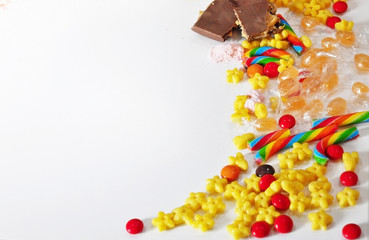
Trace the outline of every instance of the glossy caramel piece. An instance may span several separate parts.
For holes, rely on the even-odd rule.
[[[306,103],[305,101],[305,97],[300,95],[298,96],[293,96],[286,99],[285,100],[284,102],[285,110],[286,113],[293,111],[302,111],[304,108]]]
[[[301,85],[302,91],[307,94],[310,94],[318,92],[321,88],[321,84],[322,80],[320,77],[315,75],[316,76],[311,76],[304,79]]]
[[[292,67],[289,67],[284,70],[280,73],[279,72],[278,79],[279,81],[283,81],[289,79],[297,79],[297,78],[299,74],[299,72],[295,67],[291,66]]]
[[[337,48],[338,44],[338,40],[334,38],[330,37],[326,37],[321,40],[321,45],[323,50],[327,52],[331,52],[333,50]]]
[[[280,82],[278,86],[278,89],[282,97],[286,96],[287,97],[295,95],[300,91],[300,83],[296,80],[298,79],[292,79],[292,78]]]
[[[369,55],[365,54],[357,54],[354,56],[354,60],[356,68],[359,72],[364,73],[368,73],[369,71]]]
[[[272,118],[260,118],[262,119],[257,119],[255,125],[255,129],[259,131],[266,132],[272,131],[276,130],[278,126],[277,121],[276,119]]]
[[[345,114],[347,109],[347,101],[344,99],[340,97],[337,97],[330,102],[327,107],[327,111],[330,116],[336,116]]]
[[[304,16],[301,20],[301,27],[302,27],[304,31],[309,32],[313,31],[318,24],[320,24],[320,21],[316,18],[309,16]]]
[[[320,118],[320,116],[323,110],[324,105],[323,105],[322,101],[318,99],[314,99],[306,104],[305,109],[305,113],[309,115],[312,118]]]
[[[355,95],[359,97],[363,97],[367,96],[367,95],[369,91],[369,87],[363,83],[361,82],[355,82],[352,86],[352,91]]]
[[[322,88],[323,92],[328,93],[332,93],[337,86],[339,81],[339,78],[337,73],[328,73],[326,77],[325,75],[323,82],[322,80]]]
[[[335,35],[339,43],[344,46],[353,46],[356,41],[356,37],[354,33],[350,31],[337,31]]]

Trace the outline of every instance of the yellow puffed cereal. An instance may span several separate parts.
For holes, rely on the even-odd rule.
[[[241,170],[246,171],[248,170],[248,163],[244,157],[243,153],[237,152],[235,157],[231,156],[228,158],[229,162],[230,165],[234,165],[238,166]]]
[[[241,238],[245,238],[250,235],[250,226],[242,220],[235,220],[234,222],[226,227],[227,231],[232,235],[235,240],[237,240]]]
[[[281,179],[293,181],[297,181],[305,185],[309,184],[310,182],[315,180],[317,179],[316,175],[305,170],[300,169],[296,170],[288,169],[282,169],[281,172]]]
[[[236,68],[232,69],[234,70],[227,70],[226,73],[227,77],[226,78],[227,82],[232,83],[238,83],[243,79],[244,73],[244,72],[239,70]]]
[[[291,203],[290,204],[290,210],[293,211],[298,211],[299,213],[303,213],[304,211],[310,207],[311,202],[311,198],[305,196],[303,192],[299,192],[298,194],[290,194],[289,197]]]
[[[281,49],[286,50],[289,46],[289,42],[284,40],[277,40],[273,38],[263,38],[260,43],[260,47],[268,46],[273,47],[279,49]]]
[[[280,180],[275,180],[277,181],[273,181],[268,188],[264,191],[265,195],[266,195],[270,197],[279,192],[282,190],[280,182]]]
[[[292,0],[270,0],[270,2],[274,2],[278,7],[287,7]]]
[[[256,208],[258,208],[263,207],[261,208],[266,208],[270,205],[271,201],[271,197],[266,195],[264,192],[262,192],[258,194],[255,198],[255,204]]]
[[[311,158],[312,154],[313,153],[311,149],[309,149],[309,144],[307,143],[299,143],[297,142],[293,144],[293,150],[291,150],[291,152],[297,154],[297,159],[301,161],[308,160]]]
[[[242,150],[247,148],[248,146],[248,142],[255,139],[255,134],[251,133],[247,133],[239,136],[236,136],[233,140],[233,142],[235,146],[238,150]]]
[[[281,31],[283,32],[277,33],[275,34],[274,37],[276,40],[283,40],[287,38],[288,36],[288,31],[286,30]]]
[[[335,29],[339,31],[352,31],[352,30],[354,23],[351,21],[342,20],[341,22],[337,22],[335,25]]]
[[[273,97],[270,97],[269,99],[269,103],[270,107],[274,112],[276,111],[278,107],[280,102],[280,98],[277,96]]]
[[[260,41],[256,40],[252,41],[247,41],[245,40],[241,42],[242,47],[248,50],[248,49],[252,49],[260,46]]]
[[[212,178],[207,180],[206,190],[210,193],[223,193],[225,190],[225,186],[226,186],[228,182],[225,178],[220,178],[219,176],[215,176]]]
[[[274,206],[270,206],[267,208],[259,208],[258,211],[259,212],[257,216],[256,217],[256,221],[263,221],[267,222],[267,223],[272,225],[274,223],[274,219],[280,215],[281,214],[277,211],[276,210]]]
[[[254,174],[252,174],[250,178],[245,178],[244,181],[246,185],[246,189],[250,191],[253,191],[257,193],[260,192],[259,181],[260,181],[260,177],[258,177]]]
[[[312,46],[312,42],[310,38],[308,36],[304,35],[303,34],[300,38],[300,39],[305,47],[308,48],[310,48]]]
[[[287,59],[289,60],[282,59],[280,60],[280,64],[277,70],[279,71],[277,72],[281,72],[280,73],[285,70],[289,67],[293,66],[294,64],[294,60],[291,56],[290,58]]]
[[[311,193],[312,200],[311,201],[311,206],[314,207],[319,207],[323,209],[327,209],[333,202],[334,199],[333,196],[326,191],[324,190],[319,190],[319,191]]]
[[[313,165],[307,168],[306,171],[313,173],[318,177],[323,177],[326,172],[327,171],[326,166],[318,164],[319,163],[314,162]]]
[[[330,17],[334,15],[327,9],[323,9],[325,10],[319,10],[317,16],[315,17],[321,21],[319,22],[323,22],[321,23],[326,24],[328,17]]]
[[[289,152],[291,151],[287,151],[283,154],[278,154],[277,159],[278,157],[279,163],[279,165],[281,169],[285,169],[289,168],[290,169],[294,167],[295,163],[297,160],[297,154],[295,153]]]
[[[301,13],[304,11],[304,2],[296,1],[292,2],[289,6],[289,9],[294,12]]]
[[[330,7],[331,3],[331,0],[320,0],[316,2],[316,3],[320,5],[321,9],[325,9]]]
[[[244,109],[238,109],[234,111],[236,112],[231,115],[231,119],[232,121],[237,123],[241,125],[243,124],[243,120],[251,121],[249,120],[251,119],[247,108],[242,108]]]
[[[193,222],[192,220],[191,225],[195,228],[197,228],[204,232],[207,231],[213,227],[215,223],[210,214],[201,215],[197,214],[194,217]]]
[[[355,171],[357,163],[359,162],[359,156],[358,152],[354,152],[350,153],[348,152],[344,152],[342,156],[342,160],[344,164],[345,170],[348,171]]]
[[[267,85],[268,81],[269,83],[269,78],[267,76],[263,76],[258,73],[257,72],[254,76],[254,77],[248,79],[248,81],[253,89],[265,89]]]
[[[238,95],[237,97],[236,95],[236,100],[234,102],[234,108],[235,112],[236,110],[240,110],[244,108],[245,108],[245,104],[248,97],[246,96],[248,95]]]
[[[340,191],[336,196],[337,199],[339,203],[340,207],[345,207],[352,206],[356,205],[356,201],[357,201],[360,195],[360,193],[358,190],[352,189],[348,187],[345,187],[344,190]]]
[[[176,208],[173,211],[174,214],[173,219],[176,225],[178,225],[182,223],[190,224],[192,220],[194,215],[194,211],[190,205],[183,205],[183,206]]]
[[[266,118],[268,115],[267,108],[265,104],[261,103],[255,103],[255,108],[254,113],[255,111],[255,116],[260,119],[261,118]]]
[[[237,220],[242,220],[243,222],[247,224],[251,224],[254,220],[256,215],[258,214],[258,210],[249,202],[251,201],[241,201],[243,202],[241,206],[238,206],[239,204],[239,202],[237,202],[237,207],[236,207],[235,211],[237,215]]]
[[[166,214],[164,212],[160,211],[158,214],[158,217],[157,217],[152,220],[152,224],[156,227],[157,227],[159,231],[162,231],[174,228],[176,225],[173,219],[175,214],[174,213],[170,213]]]
[[[224,212],[225,208],[225,204],[224,204],[222,196],[219,196],[215,198],[213,197],[209,197],[207,198],[205,203],[203,204],[202,205],[202,209],[212,216],[215,216],[216,214]]]
[[[191,192],[189,197],[185,200],[185,204],[191,206],[191,208],[195,211],[196,211],[202,207],[202,204],[206,202],[206,194],[202,192],[199,192],[195,193]]]
[[[333,218],[322,209],[321,209],[317,212],[313,212],[308,215],[309,220],[312,222],[312,230],[320,230],[318,229],[326,230],[329,224],[330,226],[331,222],[332,224]]]
[[[328,191],[326,192],[330,191],[331,187],[331,184],[326,177],[321,177],[316,181],[312,181],[308,186],[309,191],[312,192],[317,192],[321,190]]]
[[[335,3],[338,1],[342,1],[346,2],[346,0],[333,0],[334,4]]]
[[[250,202],[250,203],[254,204],[255,202],[255,198],[257,195],[257,193],[251,190],[247,190],[246,188],[246,190],[241,192],[241,198],[236,201],[240,201],[238,200],[243,199]]]
[[[321,8],[321,7],[317,2],[316,0],[312,0],[308,3],[304,3],[304,7],[305,7],[303,14],[304,12],[304,15],[308,15],[313,17],[317,16],[318,12]]]
[[[233,181],[233,182],[227,185],[225,190],[224,193],[224,198],[229,200],[233,199],[235,200],[240,199],[241,196],[241,192],[246,189],[244,186],[238,185],[240,184],[236,181]]]
[[[295,181],[286,180],[282,180],[281,183],[281,185],[282,189],[290,194],[296,194],[300,192],[304,189],[304,185],[302,183]]]

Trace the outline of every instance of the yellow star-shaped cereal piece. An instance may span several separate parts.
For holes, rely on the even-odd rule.
[[[234,70],[227,70],[226,73],[227,76],[226,77],[227,82],[232,83],[238,83],[243,79],[244,73],[244,72],[239,70],[236,68],[232,69]]]
[[[250,121],[251,118],[249,114],[249,110],[246,108],[241,108],[243,109],[238,109],[231,115],[231,119],[232,121],[241,125],[242,125],[244,120]]]
[[[255,198],[255,206],[258,208],[263,207],[261,208],[266,208],[270,205],[271,201],[271,197],[265,194],[265,192],[262,192],[258,194]]]
[[[246,96],[248,95],[239,95],[237,96],[236,97],[236,98],[233,105],[234,105],[234,109],[235,111],[238,110],[245,108],[245,104],[248,97]]]
[[[210,193],[222,193],[225,191],[225,187],[228,183],[228,181],[224,178],[220,178],[219,176],[215,176],[212,178],[207,180],[206,190]]]
[[[256,192],[256,193],[260,192],[259,181],[260,181],[260,177],[258,177],[254,174],[252,174],[250,178],[245,178],[244,181],[246,185],[246,189],[252,191]]]
[[[331,0],[320,0],[316,2],[316,3],[320,5],[321,9],[325,9],[330,7],[331,3]]]
[[[215,223],[213,219],[212,220],[212,215],[208,214],[202,215],[196,214],[194,217],[193,222],[192,220],[191,225],[195,228],[197,228],[204,232],[209,230],[213,227]]]
[[[156,218],[152,219],[152,224],[156,227],[157,227],[159,231],[162,231],[174,228],[176,225],[173,219],[175,214],[174,213],[170,213],[166,214],[163,212],[161,210],[158,214],[158,215]]]
[[[282,154],[278,154],[277,159],[278,157],[279,163],[279,165],[281,169],[284,169],[289,168],[289,169],[294,167],[295,163],[297,160],[297,155],[298,154],[287,151],[286,152]]]
[[[239,167],[242,171],[247,171],[248,167],[248,163],[244,157],[243,153],[237,152],[235,157],[231,156],[228,158],[230,166],[231,165],[235,165]],[[248,139],[250,138],[245,138]]]
[[[342,21],[336,23],[335,25],[335,29],[339,31],[352,31],[352,30],[354,23],[351,21],[342,20]]]
[[[202,192],[195,193],[191,192],[189,197],[185,200],[185,204],[191,206],[191,208],[195,211],[196,211],[202,207],[202,204],[206,202],[206,194]]]
[[[233,182],[227,185],[225,190],[224,193],[224,197],[231,200],[232,199],[236,200],[240,198],[241,196],[241,192],[246,189],[244,186],[238,185],[240,184],[236,181],[233,181]]]
[[[319,190],[319,191],[311,193],[312,200],[311,201],[311,206],[314,207],[319,207],[323,209],[327,209],[333,202],[334,199],[333,196],[326,191],[324,190]]]
[[[329,16],[330,17],[334,15],[327,9],[323,9],[325,10],[319,10],[317,16],[315,17],[321,21],[319,22],[323,22],[321,23],[326,24],[326,22]]]
[[[310,3],[304,3],[305,10],[304,11],[304,15],[309,15],[313,17],[317,16],[318,12],[321,8],[321,7],[315,0],[311,0]]]
[[[269,83],[269,78],[267,76],[263,76],[258,73],[256,73],[253,77],[249,78],[248,81],[253,89],[265,89],[267,86],[268,81]]]
[[[214,216],[217,214],[222,213],[225,209],[225,204],[224,204],[222,196],[219,196],[215,198],[213,197],[209,197],[207,198],[205,203],[203,204],[202,205],[202,209],[206,212],[212,216]]]
[[[352,189],[348,187],[345,187],[344,190],[340,191],[336,196],[336,197],[339,202],[340,207],[354,206],[360,195],[360,193],[358,190]]]
[[[320,230],[318,229],[326,230],[329,224],[330,226],[331,222],[332,224],[333,218],[322,209],[321,209],[317,212],[313,212],[308,215],[309,220],[312,222],[312,230]]]
[[[304,11],[304,2],[296,1],[292,2],[289,6],[289,9],[294,12],[301,13]]]
[[[274,219],[280,215],[281,214],[277,211],[276,210],[274,206],[270,206],[267,208],[259,208],[258,211],[259,212],[257,216],[256,217],[256,221],[263,221],[267,222],[267,223],[272,225],[274,223]]]
[[[173,210],[174,215],[173,218],[174,221],[176,225],[183,223],[189,224],[193,218],[194,214],[194,211],[190,205],[184,205],[182,206],[177,208]]]
[[[226,227],[227,231],[232,235],[235,240],[242,239],[240,238],[245,238],[250,235],[250,226],[246,225],[248,224],[241,220],[235,220],[234,222]]]
[[[318,164],[319,163],[314,162],[311,166],[306,169],[306,171],[313,173],[318,177],[323,177],[326,172],[327,171],[326,166]]]
[[[330,191],[331,187],[331,183],[328,181],[326,177],[321,177],[316,181],[312,181],[308,186],[309,191],[312,192],[317,192],[321,190],[328,191],[326,192]]]
[[[355,171],[357,163],[359,162],[359,156],[358,152],[354,152],[350,153],[348,152],[344,152],[342,156],[342,160],[344,164],[345,170],[348,171]]]
[[[313,152],[312,151],[309,147],[309,144],[307,143],[299,143],[297,142],[293,144],[293,149],[291,151],[292,153],[296,153],[297,155],[297,159],[301,161],[308,160],[311,158]]]
[[[235,210],[237,215],[237,220],[241,220],[248,224],[251,224],[254,220],[255,216],[258,214],[258,210],[252,205],[250,201],[244,201],[242,205],[238,204],[238,205]]]
[[[254,108],[255,106],[254,112],[255,116],[260,119],[261,118],[266,118],[268,115],[267,108],[265,104],[261,103],[255,103]]]
[[[281,59],[280,62],[280,66],[278,68],[278,72],[280,73],[285,70],[289,67],[293,66],[294,64],[294,59],[291,57],[287,59]]]
[[[311,198],[305,196],[303,192],[299,192],[298,194],[290,194],[289,197],[291,203],[290,204],[290,210],[293,211],[298,211],[299,213],[303,213],[305,210],[309,208],[311,202]]]
[[[282,189],[290,194],[296,194],[300,192],[304,189],[304,185],[301,183],[297,181],[283,180],[282,179],[281,184]]]

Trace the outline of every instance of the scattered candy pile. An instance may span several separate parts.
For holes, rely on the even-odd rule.
[[[357,152],[347,152],[338,144],[359,137],[359,130],[355,127],[341,128],[348,125],[369,122],[369,89],[367,80],[355,81],[343,70],[350,66],[357,75],[369,73],[369,55],[358,53],[359,49],[352,22],[333,15],[331,9],[340,16],[349,9],[345,1],[317,0],[269,0],[279,7],[287,7],[291,12],[284,16],[300,17],[301,30],[312,37],[304,35],[299,38],[288,22],[281,14],[277,14],[283,30],[270,36],[256,40],[244,41],[239,45],[243,47],[242,68],[235,68],[226,72],[226,81],[235,85],[247,79],[251,89],[243,95],[236,96],[231,120],[248,129],[252,126],[254,130],[235,137],[233,141],[236,148],[255,154],[254,160],[260,165],[252,175],[240,182],[240,176],[248,171],[249,165],[243,153],[237,152],[236,156],[229,157],[229,164],[222,168],[220,175],[207,179],[206,192],[191,193],[183,205],[168,213],[160,212],[151,222],[160,231],[171,229],[179,225],[186,224],[204,231],[211,229],[215,224],[214,219],[225,210],[225,201],[235,201],[237,218],[225,228],[236,240],[251,235],[258,238],[267,237],[273,227],[278,233],[287,233],[293,231],[293,217],[302,217],[301,213],[309,211],[307,217],[311,222],[311,230],[326,230],[334,220],[329,214],[329,207],[336,201],[341,208],[355,205],[361,193],[352,187],[358,183],[358,175],[354,172],[360,157]],[[328,162],[337,162],[342,159],[345,170],[339,178],[343,188],[335,197],[330,194],[332,184],[325,175]],[[343,236],[348,239],[355,239],[361,236],[360,226],[352,223],[346,225],[342,230]],[[277,155],[280,172],[276,172],[272,166],[265,163],[271,156],[287,148],[293,149]],[[305,169],[293,169],[302,163],[306,163],[315,158],[315,162]],[[236,48],[233,43],[231,48],[225,45],[230,54],[229,59],[234,59]],[[310,149],[309,142],[318,141],[314,149]],[[219,53],[219,48],[217,54],[222,61],[228,58]],[[280,213],[289,209],[293,216]],[[306,123],[310,123],[309,129],[304,131],[299,130],[307,127]],[[354,113],[347,113],[352,109],[358,110]],[[319,28],[325,28],[324,35]]]

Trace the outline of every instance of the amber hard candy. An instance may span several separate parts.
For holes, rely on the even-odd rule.
[[[356,54],[354,57],[354,59],[355,65],[358,71],[364,73],[368,73],[369,71],[369,55],[363,54]]]
[[[278,86],[278,90],[279,90],[281,96],[290,96],[298,94],[300,90],[300,85],[298,81],[294,79],[286,79],[288,80],[281,81]]]
[[[335,35],[336,35],[336,38],[341,45],[348,46],[353,46],[356,40],[355,34],[353,32],[347,31],[337,31]]]
[[[289,67],[284,70],[278,75],[278,79],[279,81],[283,81],[289,79],[296,79],[298,77],[299,73],[299,72],[295,67],[291,66],[292,67]]]
[[[321,113],[322,113],[323,108],[323,104],[321,100],[317,99],[315,99],[306,104],[305,109],[305,113],[309,115],[312,118],[319,118]]]
[[[255,129],[262,132],[267,132],[271,131],[276,130],[278,126],[277,121],[276,119],[272,118],[260,118],[262,119],[257,119],[255,125]]]
[[[301,25],[303,29],[304,30],[308,32],[309,32],[315,29],[315,28],[319,23],[320,25],[320,21],[316,18],[308,16],[304,16],[306,17],[303,17],[301,21]]]
[[[327,107],[327,111],[330,116],[335,116],[342,115],[346,113],[347,105],[347,104],[346,100],[340,97],[337,97],[330,102]]]
[[[355,82],[352,87],[352,92],[357,96],[362,97],[366,97],[366,95],[367,95],[369,91],[369,87],[363,83],[361,82]]]
[[[287,113],[294,111],[301,111],[304,109],[305,105],[305,98],[302,96],[292,96],[294,97],[290,97],[286,99],[285,98],[284,105],[286,114]]]
[[[332,51],[332,50],[337,48],[338,42],[338,40],[334,38],[330,37],[326,37],[321,40],[321,45],[324,51],[328,52]]]

